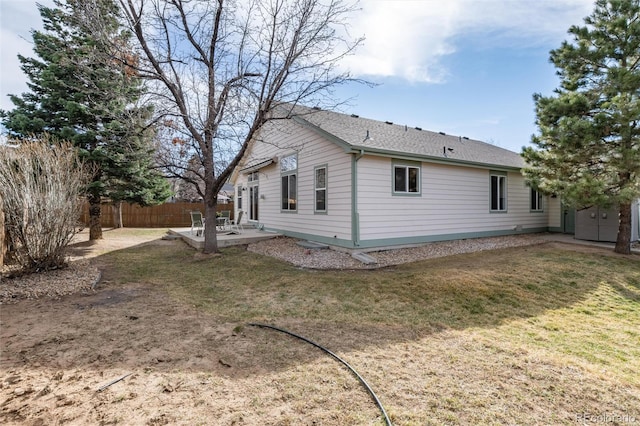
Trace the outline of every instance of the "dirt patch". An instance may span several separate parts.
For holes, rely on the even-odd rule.
[[[262,330],[234,323],[226,323],[173,301],[159,288],[142,283],[98,289],[94,294],[69,296],[57,301],[29,300],[3,307],[3,324],[2,331],[3,351],[0,378],[0,422],[7,424],[116,424],[283,424],[264,419],[302,416],[304,410],[296,405],[303,403],[287,391],[288,381],[301,379],[288,363],[292,359],[310,362],[322,377],[317,377],[318,392],[314,397],[326,400],[334,412],[326,411],[323,423],[356,424],[342,413],[343,396],[350,395],[359,414],[370,424],[377,416],[376,408],[348,372],[306,347]],[[276,354],[271,353],[275,341],[278,348],[289,348]],[[286,400],[297,406],[287,408]],[[279,407],[279,411],[269,414],[273,407]],[[104,387],[127,374],[126,378]],[[284,375],[273,374],[274,369]]]
[[[70,249],[70,262],[86,269],[92,268],[103,273],[100,282],[95,288],[64,285],[65,277],[58,281],[57,288],[69,288],[70,295],[63,297],[61,289],[52,298],[43,293],[29,297],[15,297],[1,307],[2,327],[0,331],[0,423],[20,425],[71,424],[138,424],[142,425],[189,424],[293,424],[306,415],[322,424],[372,424],[379,414],[375,406],[350,373],[302,344],[296,344],[259,329],[229,322],[203,314],[191,306],[175,301],[159,286],[143,282],[117,284],[112,278],[115,266],[100,257],[104,253],[143,244],[184,244],[178,241],[162,241],[160,230],[137,236],[115,229],[105,233],[105,239],[95,242],[81,241],[87,236],[81,235]],[[301,400],[289,391],[289,383],[309,379],[308,374],[290,366],[291,358],[313,364],[313,400]],[[282,351],[273,354],[274,340]],[[56,281],[54,275],[46,273],[48,281]],[[93,282],[94,276],[82,281]]]

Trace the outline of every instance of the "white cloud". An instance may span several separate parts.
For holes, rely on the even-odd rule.
[[[592,0],[361,0],[362,12],[354,17],[351,33],[366,36],[365,42],[355,55],[346,59],[343,64],[356,75],[374,77],[398,77],[413,82],[439,83],[446,80],[448,71],[443,64],[443,58],[456,52],[460,43],[472,41],[476,46],[484,48],[499,47],[530,47],[552,42],[559,43],[565,36],[570,25],[583,23],[582,19],[592,11]],[[17,53],[32,57],[30,29],[43,26],[34,0],[0,0],[0,62],[2,66],[0,77],[0,109],[10,109],[14,106],[7,97],[8,93],[19,94],[27,90],[26,79],[20,68]],[[48,6],[54,4],[52,0],[38,1]]]
[[[447,71],[442,64],[442,58],[456,52],[458,43],[463,39],[480,47],[532,47],[563,39],[569,26],[583,23],[582,19],[591,13],[592,7],[591,0],[422,0],[362,0],[362,11],[354,20],[351,33],[365,35],[366,41],[356,54],[345,61],[344,65],[356,75],[390,77],[398,77],[414,82],[439,83],[446,79]]]

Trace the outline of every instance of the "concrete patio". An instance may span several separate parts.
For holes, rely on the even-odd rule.
[[[217,239],[218,243],[218,247],[222,248],[231,246],[248,244],[277,237],[278,233],[259,230],[252,227],[247,227],[239,232],[223,231],[218,231]],[[195,229],[192,234],[190,226],[186,228],[173,228],[169,229],[168,234],[179,237],[188,244],[193,247],[200,250],[204,248],[204,236],[195,236]]]

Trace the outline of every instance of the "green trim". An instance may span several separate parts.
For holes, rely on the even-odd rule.
[[[488,231],[461,233],[433,235],[379,239],[360,241],[360,248],[370,248],[417,244],[434,242],[477,238],[512,235],[546,232],[549,229],[546,227],[529,228],[518,231],[513,229],[493,231]]]
[[[561,202],[560,216],[561,224],[561,231],[559,232],[565,233],[571,235],[575,235],[576,208],[575,207],[571,207],[567,205],[563,202]],[[573,214],[573,231],[566,231],[567,224],[566,223],[566,216],[564,212],[566,210],[568,210],[568,215]]]
[[[297,213],[298,209],[299,197],[299,178],[298,170],[299,172],[298,159],[298,152],[294,152],[294,153],[281,156],[279,159],[280,167],[280,197],[279,201],[281,213]],[[282,202],[283,197],[282,184],[282,178],[286,177],[288,178],[291,176],[295,176],[296,185],[295,202],[295,209],[289,209],[291,208],[283,209],[282,207],[283,203]],[[291,157],[295,157],[295,169],[283,171],[282,168],[283,163],[282,160]],[[290,181],[287,181],[287,188],[290,188]]]
[[[358,158],[356,153],[351,156],[351,237],[353,246],[357,246],[359,238],[359,219],[357,203],[357,164]]]
[[[349,240],[322,236],[300,232],[277,229],[278,228],[264,228],[268,231],[276,232],[285,236],[304,240],[308,240],[321,243],[344,248],[355,248],[353,242]]]
[[[355,153],[364,152],[364,154],[376,156],[389,157],[412,161],[418,161],[438,164],[453,165],[458,165],[485,169],[498,170],[506,172],[511,171],[516,171],[520,173],[521,167],[484,163],[472,161],[416,154],[390,150],[363,147],[358,145],[352,145],[352,152]]]
[[[243,209],[243,203],[244,199],[243,192],[243,186],[242,184],[238,184],[235,188],[236,188],[236,194],[235,192],[236,199],[234,200],[235,202],[235,207],[236,211],[244,210]]]
[[[508,174],[505,172],[493,170],[490,170],[489,175],[489,183],[490,187],[489,194],[489,213],[492,214],[496,213],[501,214],[508,213],[508,208],[509,204],[508,197]],[[492,178],[494,176],[498,177],[502,177],[505,179],[504,188],[505,193],[504,196],[504,209],[492,209],[492,189],[493,191]]]
[[[279,201],[280,209],[280,213],[298,213],[299,195],[299,186],[297,168],[295,172],[289,172],[280,175],[280,196]],[[283,178],[290,178],[291,176],[295,176],[296,184],[295,205],[295,209],[283,209],[282,207],[283,203],[282,196],[283,198],[282,181]],[[287,183],[287,189],[291,185],[289,180]]]
[[[328,214],[328,164],[326,163],[314,167],[313,176],[313,181],[314,203],[314,214]],[[324,168],[325,170],[325,185],[324,189],[325,193],[325,210],[316,210],[317,205],[317,201],[316,197],[317,193],[316,182],[316,174],[317,170]]]
[[[401,246],[421,244],[444,241],[512,235],[528,234],[546,232],[551,230],[547,227],[523,229],[519,231],[511,229],[507,230],[489,231],[448,234],[417,236],[413,237],[390,238],[359,241],[357,245],[352,241],[338,238],[334,238],[299,232],[270,228],[265,230],[276,232],[289,237],[313,241],[343,248],[354,249],[364,249],[387,248],[395,246]]]
[[[410,166],[413,167],[421,167],[422,162],[418,161],[392,158],[392,165]]]
[[[563,228],[561,227],[549,227],[548,230],[548,232],[559,233],[563,233]]]
[[[529,187],[530,191],[529,192],[529,200],[530,208],[529,212],[534,214],[539,213],[544,213],[545,197],[540,195],[542,194],[537,190],[531,187]],[[531,198],[533,194],[534,191],[536,194],[536,198],[540,197],[540,205],[541,205],[539,209],[532,209],[531,206]]]

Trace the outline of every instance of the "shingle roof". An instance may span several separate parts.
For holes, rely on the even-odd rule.
[[[383,155],[411,157],[428,160],[489,166],[498,166],[510,168],[520,168],[524,166],[524,161],[518,153],[480,141],[406,126],[323,110],[319,110],[297,106],[294,111],[294,115],[298,120],[319,132],[325,132],[336,138],[348,148],[357,151],[362,150]]]

